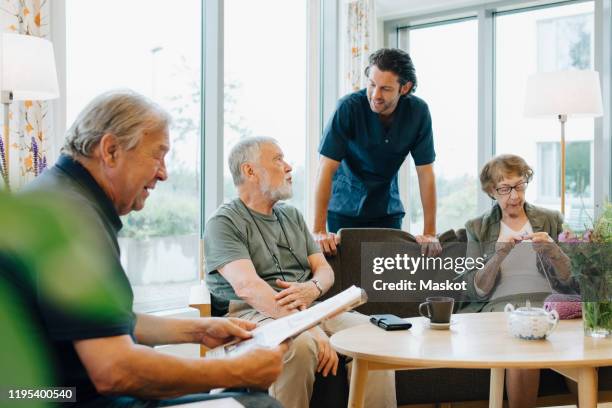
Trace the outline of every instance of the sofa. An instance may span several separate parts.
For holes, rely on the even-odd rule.
[[[437,404],[468,407],[473,406],[488,406],[489,390],[489,370],[481,369],[426,369],[424,370],[396,371],[396,387],[398,406]],[[361,228],[339,230],[340,244],[336,255],[327,258],[335,273],[335,281],[333,287],[324,297],[329,297],[353,285],[360,286],[361,280],[361,244],[368,242],[387,242],[416,243],[415,237],[404,231],[378,228],[371,229]],[[576,404],[574,396],[568,389],[564,378],[554,371],[545,369],[541,373],[541,380],[538,401],[538,406]],[[356,309],[363,314],[378,314],[389,313],[404,317],[418,316],[418,302],[369,302]],[[466,236],[464,228],[456,231],[450,230],[438,236],[443,249],[441,256],[464,256]],[[599,402],[612,401],[612,367],[599,368]],[[452,279],[458,277],[452,270],[447,278]]]

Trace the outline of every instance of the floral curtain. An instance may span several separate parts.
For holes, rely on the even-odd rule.
[[[14,191],[35,177],[46,168],[48,159],[47,154],[51,144],[50,132],[52,127],[48,102],[34,101],[16,101],[10,104],[9,120],[10,126],[10,146],[0,146],[0,153],[4,153],[4,148],[9,150],[9,163],[4,163],[3,154],[1,159],[3,168],[8,165],[11,187]],[[0,0],[0,21],[2,32],[16,33],[47,38],[49,33],[50,0]],[[4,184],[0,179],[0,185]]]
[[[344,87],[346,92],[352,92],[364,88],[367,81],[364,74],[364,69],[367,65],[369,55],[373,50],[375,38],[375,18],[374,0],[350,0],[345,4],[347,49],[344,54],[344,62],[345,70],[344,75],[345,83]]]

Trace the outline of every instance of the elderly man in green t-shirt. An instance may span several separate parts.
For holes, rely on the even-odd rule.
[[[261,324],[308,307],[333,286],[334,276],[333,271],[312,238],[301,214],[292,206],[278,202],[292,197],[291,166],[285,161],[282,150],[273,138],[258,137],[243,139],[232,148],[229,157],[229,166],[239,197],[219,208],[206,225],[204,239],[206,258],[207,283],[213,298],[213,309],[218,313],[254,321]],[[316,372],[337,374],[338,356],[330,345],[328,336],[342,329],[369,321],[367,317],[358,313],[352,312],[342,314],[298,336],[285,356],[283,372],[270,389],[271,394],[287,407],[306,408],[309,404]],[[386,371],[369,372],[368,387],[366,391],[366,407],[396,407],[394,373]]]

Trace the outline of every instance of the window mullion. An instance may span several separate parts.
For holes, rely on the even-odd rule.
[[[479,10],[478,15],[478,135],[478,156],[476,174],[479,174],[481,169],[487,161],[491,159],[495,152],[495,130],[494,119],[495,96],[494,83],[495,78],[494,71],[494,47],[495,37],[493,12],[484,8]],[[490,207],[491,199],[485,194],[479,191],[478,198],[478,212],[481,213]]]
[[[612,167],[611,163],[612,157],[612,118],[612,86],[611,82],[612,68],[612,0],[595,0],[595,21],[594,32],[595,44],[595,70],[599,71],[602,90],[604,117],[595,119],[594,134],[594,191],[595,217],[602,212],[602,205],[605,199],[610,200],[612,193]]]
[[[204,0],[203,5],[204,21],[202,70],[203,74],[202,87],[203,87],[202,118],[204,118],[203,128],[202,165],[202,207],[201,232],[203,232],[205,222],[223,201],[223,140],[224,118],[224,23],[223,0]]]

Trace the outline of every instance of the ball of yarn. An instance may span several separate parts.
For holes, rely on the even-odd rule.
[[[544,304],[544,309],[548,311],[556,310],[558,312],[560,320],[579,318],[582,316],[581,297],[578,295],[552,294],[545,299]]]

